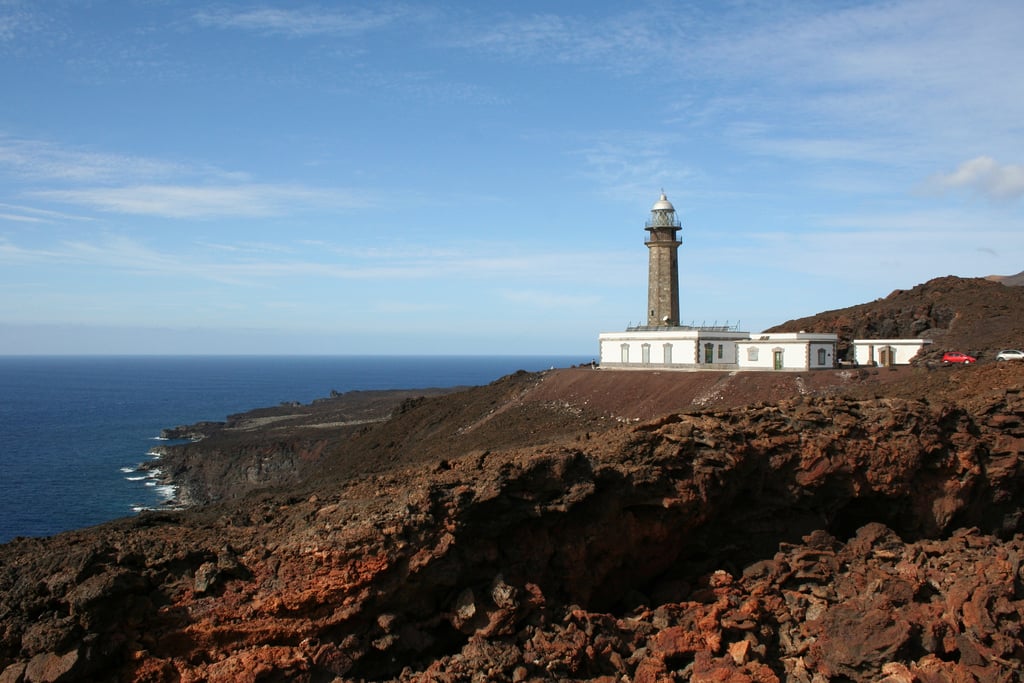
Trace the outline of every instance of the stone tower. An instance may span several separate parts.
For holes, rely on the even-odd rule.
[[[662,191],[660,198],[652,207],[650,220],[646,224],[646,230],[649,234],[645,240],[649,253],[648,314],[647,325],[651,327],[664,326],[679,326],[678,247],[682,244],[677,234],[681,226],[675,215],[674,207]]]

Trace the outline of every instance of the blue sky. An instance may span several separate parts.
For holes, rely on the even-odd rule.
[[[1024,271],[1024,47],[1024,4],[1006,2],[509,2],[225,3],[0,0],[0,353],[444,353],[596,355],[597,334],[644,321],[647,261],[643,225],[663,188],[682,220],[681,315],[684,322],[735,323],[755,332],[785,320],[865,302],[946,274],[971,277]]]

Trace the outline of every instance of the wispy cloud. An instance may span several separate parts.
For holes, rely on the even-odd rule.
[[[947,174],[938,174],[931,179],[930,185],[943,190],[967,189],[991,200],[1001,201],[1017,199],[1024,196],[1024,166],[1015,164],[1002,164],[987,156],[980,156],[963,162],[954,172]]]
[[[806,144],[774,144],[774,151],[794,157],[807,153],[809,159],[820,159],[822,154],[853,154],[854,159],[923,166],[932,163],[938,150],[977,148],[978,140],[995,142],[1017,129],[1024,104],[1024,75],[1008,66],[1007,55],[1021,55],[1017,26],[1020,20],[1019,4],[997,0],[969,6],[962,3],[911,0],[892,3],[870,3],[822,12],[807,6],[764,17],[746,31],[709,34],[694,44],[695,55],[721,83],[720,90],[727,96],[740,87],[747,104],[738,116],[768,124],[763,135],[792,137],[795,128]]]
[[[346,210],[371,206],[376,202],[373,193],[342,188],[319,188],[300,185],[249,182],[248,174],[226,171],[204,163],[189,164],[137,156],[112,154],[65,147],[45,141],[0,136],[0,177],[6,174],[23,184],[28,181],[38,187],[22,189],[22,196],[113,213],[173,218],[250,217],[277,216],[310,209]],[[35,217],[72,218],[66,213],[22,206],[18,212],[7,212],[6,219],[30,221]]]
[[[648,133],[633,131],[605,131],[582,144],[571,154],[581,160],[585,177],[605,188],[604,192],[609,196],[621,199],[632,199],[650,194],[653,186],[679,187],[694,175],[696,171],[685,162],[672,154],[683,139],[682,135],[670,133]]]
[[[19,34],[35,29],[38,23],[37,18],[30,10],[28,6],[18,2],[0,2],[0,44],[14,40]]]
[[[123,272],[150,277],[188,278],[244,286],[267,286],[274,278],[287,278],[382,281],[409,280],[442,281],[455,276],[461,281],[474,280],[489,282],[500,276],[505,283],[573,281],[579,284],[597,276],[603,281],[615,277],[622,255],[597,252],[536,253],[523,252],[496,257],[491,254],[503,248],[483,244],[475,250],[440,249],[414,246],[402,252],[368,250],[342,257],[344,250],[300,242],[255,245],[251,243],[221,244],[214,250],[205,242],[178,245],[174,250],[156,248],[145,242],[122,235],[102,235],[90,240],[66,240],[51,246],[23,246],[0,236],[0,264],[51,266],[75,266]]]
[[[35,191],[32,196],[53,201],[88,206],[106,212],[174,218],[257,217],[276,216],[306,209],[327,207],[337,209],[363,208],[373,204],[368,198],[347,190],[317,190],[303,187],[257,184],[228,186],[147,185],[130,187]]]
[[[490,13],[478,22],[459,22],[448,27],[446,42],[448,46],[484,53],[503,59],[531,63],[571,64],[623,76],[635,74],[656,64],[673,63],[679,53],[674,37],[681,26],[690,24],[686,9],[673,8],[672,14],[651,7],[641,11],[616,12],[602,17],[596,12],[586,16],[574,13],[557,14],[552,12],[494,18]]]
[[[145,178],[150,179],[171,177],[196,171],[186,165],[136,156],[120,155],[67,148],[45,141],[10,137],[0,134],[0,174],[4,169],[17,175],[20,179],[36,181],[44,180],[74,182],[114,183],[132,179]]]
[[[60,221],[87,221],[92,219],[87,217],[30,206],[0,203],[0,220],[5,220],[32,223],[44,223]]]
[[[382,28],[393,22],[402,13],[392,10],[376,10],[330,11],[312,7],[297,9],[263,8],[240,11],[201,11],[194,15],[195,22],[208,27],[253,31],[265,34],[283,35],[289,37],[299,37],[330,34],[343,35],[354,35]]]

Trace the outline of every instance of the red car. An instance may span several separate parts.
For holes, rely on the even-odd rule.
[[[978,362],[976,358],[961,352],[946,352],[941,359],[944,364],[969,364]]]

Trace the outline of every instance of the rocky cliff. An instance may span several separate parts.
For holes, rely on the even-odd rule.
[[[249,488],[246,495],[181,512],[157,512],[49,539],[21,539],[0,548],[0,681],[136,680],[141,681],[525,681],[529,680],[672,681],[1015,681],[1021,678],[1024,594],[1021,488],[1024,483],[1024,365],[992,364],[971,367],[781,374],[652,373],[569,370],[511,376],[486,387],[402,402],[388,421],[369,423],[324,446],[310,469],[283,488]]]

